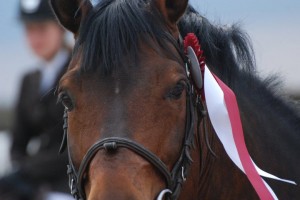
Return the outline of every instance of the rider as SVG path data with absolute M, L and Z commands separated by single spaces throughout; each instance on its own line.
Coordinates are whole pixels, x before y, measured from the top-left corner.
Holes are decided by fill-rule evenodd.
M 27 41 L 32 51 L 41 61 L 37 69 L 28 73 L 24 76 L 16 108 L 16 117 L 12 132 L 12 139 L 11 156 L 13 167 L 13 173 L 8 175 L 0 180 L 0 199 L 45 199 L 38 197 L 42 194 L 50 192 L 68 192 L 67 185 L 68 185 L 66 171 L 67 155 L 58 156 L 58 152 L 63 133 L 62 125 L 63 107 L 57 103 L 57 98 L 54 93 L 59 79 L 67 68 L 70 57 L 70 51 L 65 42 L 65 31 L 57 22 L 48 3 L 48 0 L 20 0 L 20 7 L 19 11 L 20 19 L 24 26 Z

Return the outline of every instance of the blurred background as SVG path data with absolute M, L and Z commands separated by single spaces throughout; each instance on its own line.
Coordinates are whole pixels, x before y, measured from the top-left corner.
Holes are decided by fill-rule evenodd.
M 266 0 L 262 1 L 256 0 L 190 0 L 191 4 L 206 17 L 217 24 L 229 24 L 238 23 L 248 33 L 252 40 L 257 61 L 258 69 L 262 77 L 270 74 L 278 74 L 282 82 L 282 93 L 296 99 L 300 99 L 300 77 L 299 79 L 300 67 L 300 1 L 274 0 Z M 23 26 L 18 20 L 17 16 L 18 0 L 10 0 L 0 5 L 0 153 L 0 175 L 6 172 L 10 167 L 8 154 L 10 142 L 9 130 L 13 119 L 13 112 L 23 74 L 32 68 L 38 61 L 28 49 L 23 31 Z

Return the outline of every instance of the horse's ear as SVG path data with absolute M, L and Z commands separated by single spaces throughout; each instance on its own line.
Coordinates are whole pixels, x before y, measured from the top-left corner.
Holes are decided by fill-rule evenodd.
M 188 4 L 188 0 L 153 0 L 155 4 L 155 5 L 165 18 L 167 21 L 168 25 L 172 26 L 176 26 L 176 24 L 179 20 L 183 14 L 184 14 Z
M 89 0 L 50 0 L 50 2 L 54 12 L 56 15 L 60 23 L 67 29 L 72 32 L 76 35 L 78 31 L 82 20 L 92 8 L 92 5 Z

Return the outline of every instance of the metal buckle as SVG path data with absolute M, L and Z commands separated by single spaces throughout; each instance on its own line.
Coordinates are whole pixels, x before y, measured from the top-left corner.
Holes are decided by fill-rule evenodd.
M 165 195 L 165 194 L 169 194 L 167 193 L 172 194 L 172 191 L 169 189 L 165 189 L 161 191 L 158 196 L 156 200 L 163 200 L 163 199 Z
M 78 189 L 77 191 L 76 184 L 76 178 L 73 173 L 72 167 L 69 165 L 67 165 L 68 169 L 67 172 L 69 179 L 69 187 L 71 195 L 76 199 L 77 199 Z
M 190 78 L 190 74 L 189 65 L 186 61 L 185 65 L 186 73 L 188 78 Z
M 182 175 L 182 179 L 185 183 L 186 179 L 185 172 L 185 167 L 182 166 L 181 177 Z

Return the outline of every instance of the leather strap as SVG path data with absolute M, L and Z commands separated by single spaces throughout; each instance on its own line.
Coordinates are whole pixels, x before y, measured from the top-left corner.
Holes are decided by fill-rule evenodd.
M 171 188 L 173 183 L 172 182 L 172 178 L 170 173 L 166 165 L 154 154 L 141 145 L 131 140 L 125 138 L 115 137 L 110 137 L 97 142 L 89 149 L 87 153 L 84 157 L 79 168 L 78 173 L 78 183 L 77 187 L 79 191 L 80 195 L 81 193 L 84 198 L 84 192 L 83 190 L 84 186 L 82 180 L 83 180 L 83 176 L 89 165 L 91 161 L 97 152 L 106 148 L 105 146 L 108 145 L 115 145 L 116 149 L 119 148 L 125 148 L 129 149 L 142 157 L 154 166 L 164 177 L 166 181 L 168 189 L 169 188 Z

